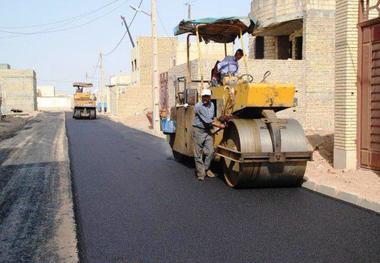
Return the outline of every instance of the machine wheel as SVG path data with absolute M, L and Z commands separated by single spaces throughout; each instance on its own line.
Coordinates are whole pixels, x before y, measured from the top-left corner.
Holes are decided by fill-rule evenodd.
M 172 153 L 173 151 L 173 155 L 174 159 L 178 162 L 183 162 L 185 158 L 184 157 L 181 153 L 178 152 L 173 150 Z
M 90 119 L 96 119 L 96 110 L 94 109 L 90 109 Z
M 74 111 L 73 118 L 76 119 L 80 119 L 81 117 L 81 113 L 80 109 L 75 109 Z
M 173 134 L 170 134 L 168 140 L 169 138 L 169 144 L 172 149 L 173 156 L 175 160 L 179 162 L 183 162 L 184 160 L 184 156 L 180 153 L 174 150 L 173 149 L 174 142 L 175 140 L 175 136 L 177 135 Z
M 302 182 L 306 167 L 306 161 L 299 162 L 257 163 L 241 163 L 233 161 L 229 159 L 223 158 L 222 162 L 224 177 L 227 185 L 234 188 L 263 187 L 280 187 L 299 186 Z M 271 136 L 267 126 L 263 120 L 259 119 L 249 120 L 237 119 L 230 122 L 228 127 L 225 131 L 222 143 L 223 146 L 242 153 L 267 152 L 273 152 Z M 289 119 L 281 130 L 282 144 L 282 151 L 287 152 L 302 152 L 307 151 L 307 145 L 305 136 L 302 128 L 296 120 Z

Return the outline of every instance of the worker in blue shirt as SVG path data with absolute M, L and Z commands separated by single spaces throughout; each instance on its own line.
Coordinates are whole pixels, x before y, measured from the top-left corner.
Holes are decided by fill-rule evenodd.
M 210 169 L 210 165 L 213 158 L 214 151 L 213 138 L 211 131 L 213 127 L 224 129 L 226 126 L 215 121 L 215 109 L 214 105 L 211 101 L 211 90 L 207 89 L 203 89 L 201 94 L 202 98 L 202 101 L 197 103 L 194 108 L 195 114 L 193 125 L 194 153 L 195 162 L 196 168 L 196 173 L 199 181 L 203 181 L 206 175 L 209 177 L 216 177 Z
M 238 62 L 244 55 L 243 49 L 239 49 L 235 52 L 235 56 L 227 56 L 221 61 L 217 61 L 216 64 L 212 70 L 211 74 L 212 84 L 214 86 L 218 86 L 226 75 L 236 75 L 238 71 L 239 67 Z
M 239 67 L 238 62 L 244 55 L 243 51 L 242 49 L 238 49 L 235 53 L 235 55 L 233 56 L 226 56 L 218 65 L 218 71 L 222 76 L 231 74 L 232 75 L 236 75 L 238 71 Z

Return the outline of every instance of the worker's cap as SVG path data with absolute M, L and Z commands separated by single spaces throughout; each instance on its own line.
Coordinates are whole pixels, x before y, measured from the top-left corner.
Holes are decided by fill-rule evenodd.
M 201 96 L 211 96 L 211 90 L 209 89 L 203 89 L 201 93 Z

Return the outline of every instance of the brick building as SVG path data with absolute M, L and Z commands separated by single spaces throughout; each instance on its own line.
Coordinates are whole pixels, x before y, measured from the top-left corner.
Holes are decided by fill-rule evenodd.
M 112 114 L 117 115 L 127 115 L 128 112 L 136 112 L 136 105 L 139 101 L 145 98 L 141 98 L 136 100 L 136 96 L 138 96 L 138 88 L 131 86 L 131 79 L 130 75 L 119 74 L 111 77 L 110 81 L 110 85 L 108 86 L 109 92 L 109 110 Z M 129 99 L 129 97 L 135 99 L 135 101 Z
M 124 116 L 130 116 L 142 114 L 148 109 L 152 109 L 152 59 L 152 37 L 139 37 L 136 43 L 136 47 L 131 51 L 131 73 L 129 82 L 127 83 L 120 81 L 115 77 L 111 79 L 109 102 L 111 113 Z M 166 72 L 171 68 L 179 64 L 185 63 L 187 59 L 186 50 L 186 43 L 174 37 L 160 37 L 158 40 L 158 50 L 159 72 Z M 224 55 L 224 46 L 213 44 L 206 46 L 202 43 L 202 47 L 208 51 L 214 59 L 221 59 Z M 198 56 L 198 51 L 195 44 L 190 47 L 190 58 L 195 60 Z M 230 45 L 227 47 L 232 50 L 232 46 Z
M 296 117 L 306 129 L 311 129 L 332 131 L 334 127 L 334 115 L 325 113 L 334 111 L 335 61 L 335 0 L 317 0 L 313 1 L 303 0 L 289 0 L 285 1 L 267 0 L 252 0 L 251 5 L 251 15 L 258 20 L 258 26 L 250 40 L 249 50 L 250 62 L 249 71 L 259 80 L 263 73 L 261 69 L 272 71 L 269 81 L 291 82 L 296 84 L 298 91 L 298 106 L 295 112 L 291 112 L 291 116 Z

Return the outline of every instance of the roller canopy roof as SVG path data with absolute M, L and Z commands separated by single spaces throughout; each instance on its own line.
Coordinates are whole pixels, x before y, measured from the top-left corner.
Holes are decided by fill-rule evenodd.
M 87 87 L 85 88 L 93 87 L 93 84 L 91 83 L 78 82 L 74 82 L 73 85 L 75 87 Z
M 240 36 L 240 29 L 243 34 L 248 33 L 252 33 L 254 29 L 257 22 L 255 18 L 249 17 L 223 17 L 221 18 L 206 18 L 194 20 L 182 20 L 179 24 L 174 30 L 174 35 L 179 35 L 187 33 L 196 34 L 196 27 L 200 24 L 199 31 L 200 37 L 207 43 L 213 41 L 219 43 L 228 43 L 233 42 L 236 38 Z

